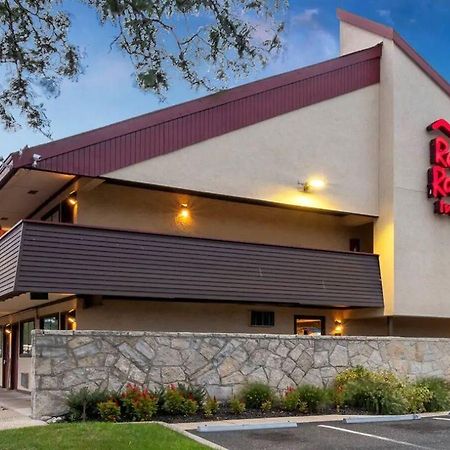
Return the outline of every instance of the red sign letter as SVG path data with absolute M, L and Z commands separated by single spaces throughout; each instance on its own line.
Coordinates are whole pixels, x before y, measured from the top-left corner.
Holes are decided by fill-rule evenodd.
M 449 145 L 446 140 L 442 137 L 437 137 L 430 142 L 430 160 L 431 164 L 435 164 L 445 168 L 450 168 L 450 156 Z
M 443 133 L 450 137 L 450 124 L 444 119 L 438 119 L 438 120 L 434 122 L 430 125 L 427 128 L 428 131 L 439 130 Z

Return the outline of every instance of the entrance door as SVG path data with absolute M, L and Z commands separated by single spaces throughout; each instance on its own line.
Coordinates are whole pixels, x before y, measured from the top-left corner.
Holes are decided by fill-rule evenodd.
M 14 324 L 3 331 L 3 350 L 2 363 L 3 367 L 2 376 L 2 388 L 15 389 L 17 386 L 17 347 L 18 329 L 18 325 Z
M 1 361 L 2 367 L 2 378 L 1 387 L 6 389 L 7 385 L 7 375 L 9 371 L 8 364 L 7 366 L 8 360 L 6 355 L 9 353 L 9 344 L 8 346 L 9 339 L 9 335 L 6 333 L 5 328 L 2 328 L 2 350 L 2 357 Z
M 304 316 L 296 315 L 294 318 L 294 330 L 295 334 L 299 335 L 312 336 L 318 336 L 326 334 L 325 321 L 325 317 L 321 316 Z

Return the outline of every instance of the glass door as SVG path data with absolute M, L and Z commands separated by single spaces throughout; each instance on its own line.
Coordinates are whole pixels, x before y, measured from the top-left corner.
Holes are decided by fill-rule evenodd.
M 295 330 L 294 331 L 296 335 L 312 336 L 316 336 L 325 335 L 325 317 L 321 316 L 295 316 L 294 323 Z

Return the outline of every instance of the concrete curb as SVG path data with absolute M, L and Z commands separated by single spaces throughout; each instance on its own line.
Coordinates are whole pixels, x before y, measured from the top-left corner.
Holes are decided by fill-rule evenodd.
M 254 424 L 241 424 L 219 425 L 201 425 L 197 427 L 197 431 L 205 433 L 211 432 L 234 431 L 262 430 L 275 429 L 297 428 L 298 424 L 295 422 L 289 421 L 284 422 L 269 422 Z
M 203 438 L 193 434 L 189 433 L 186 431 L 179 428 L 175 425 L 162 422 L 154 422 L 169 429 L 178 433 L 207 447 L 217 450 L 228 450 L 228 449 L 224 447 L 209 441 Z
M 343 421 L 346 424 L 352 424 L 373 423 L 396 422 L 402 421 L 406 421 L 419 420 L 423 418 L 417 414 L 408 414 L 406 415 L 388 415 L 370 416 L 348 417 L 344 418 Z
M 342 419 L 366 417 L 372 417 L 374 416 L 360 415 L 353 415 L 334 414 L 330 415 L 304 416 L 290 416 L 248 419 L 234 419 L 217 421 L 193 422 L 176 423 L 177 428 L 188 431 L 191 430 L 196 430 L 199 426 L 208 425 L 227 425 L 256 424 L 270 422 L 285 422 L 287 421 L 299 423 L 332 422 L 344 421 Z M 423 418 L 440 416 L 450 414 L 447 410 L 444 412 L 424 413 L 419 415 Z

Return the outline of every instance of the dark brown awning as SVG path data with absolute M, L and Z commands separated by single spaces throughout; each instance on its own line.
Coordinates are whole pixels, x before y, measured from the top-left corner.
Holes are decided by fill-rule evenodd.
M 328 251 L 164 235 L 72 225 L 25 221 L 19 224 L 0 240 L 0 298 L 4 299 L 18 293 L 31 292 L 60 292 L 84 295 L 99 295 L 156 299 L 249 302 L 265 302 L 334 307 L 383 307 L 383 300 L 378 255 Z

